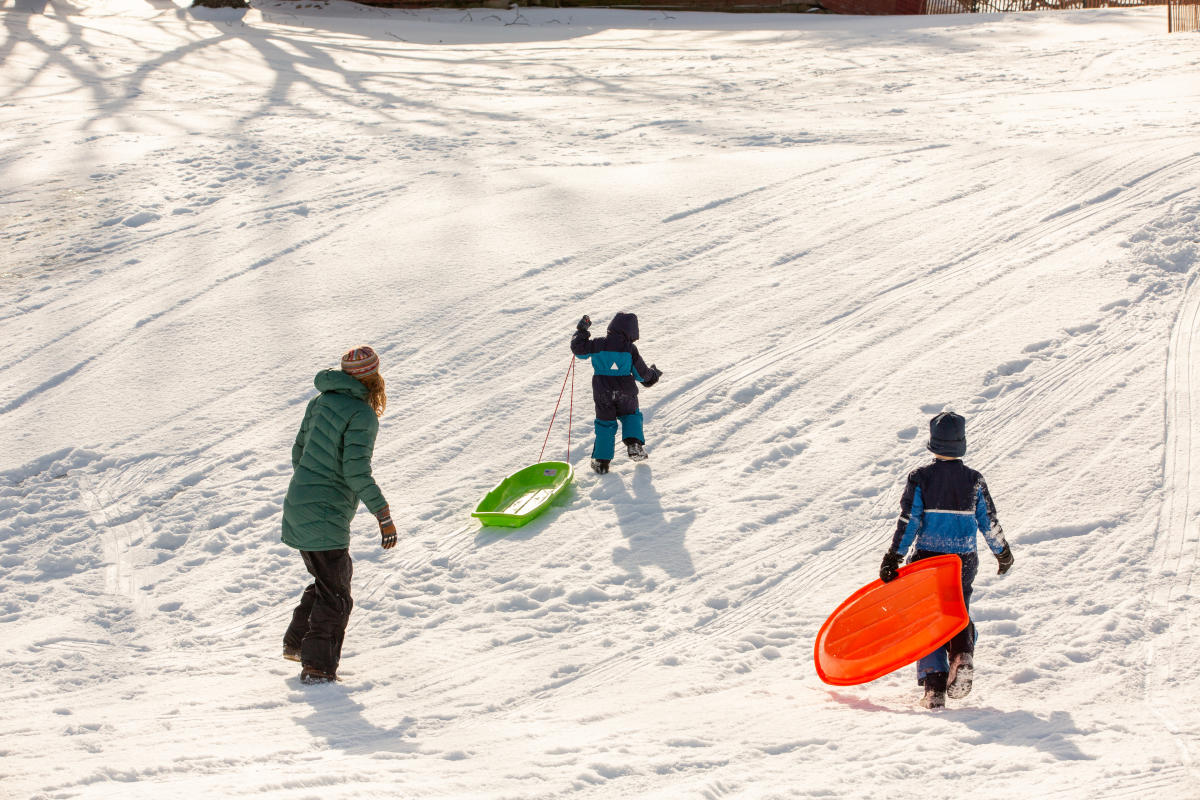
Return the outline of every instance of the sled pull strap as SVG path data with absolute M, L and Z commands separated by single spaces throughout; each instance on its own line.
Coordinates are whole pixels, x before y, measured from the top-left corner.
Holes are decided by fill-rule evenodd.
M 569 370 L 571 377 L 571 389 L 569 407 L 568 430 L 568 437 L 566 463 L 571 464 L 571 438 L 573 418 L 573 401 L 574 381 L 575 361 L 573 358 Z
M 563 382 L 555 409 L 548 428 L 538 460 L 539 464 L 542 460 L 546 445 L 565 391 L 568 379 L 572 377 L 575 365 L 575 357 L 572 353 L 571 361 Z M 570 437 L 570 430 L 568 427 L 568 459 L 569 461 Z M 573 381 L 572 383 L 571 403 L 573 412 Z

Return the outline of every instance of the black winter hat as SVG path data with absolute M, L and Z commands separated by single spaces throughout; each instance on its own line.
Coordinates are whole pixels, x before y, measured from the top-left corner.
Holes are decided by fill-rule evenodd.
M 953 412 L 942 412 L 931 419 L 929 424 L 930 434 L 927 449 L 937 455 L 954 458 L 960 458 L 965 455 L 967 445 L 965 431 L 965 418 Z

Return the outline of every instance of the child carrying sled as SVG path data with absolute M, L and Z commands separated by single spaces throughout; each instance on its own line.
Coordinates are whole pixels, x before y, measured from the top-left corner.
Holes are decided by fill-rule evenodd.
M 591 468 L 598 473 L 607 473 L 615 451 L 615 440 L 619 422 L 623 440 L 630 459 L 640 462 L 648 457 L 644 449 L 643 418 L 639 408 L 636 381 L 647 387 L 653 386 L 663 373 L 652 364 L 647 367 L 634 344 L 640 336 L 636 314 L 622 312 L 616 314 L 608 327 L 606 336 L 592 340 L 589 331 L 591 320 L 586 314 L 580 321 L 571 342 L 571 350 L 578 359 L 591 359 L 594 372 L 592 384 L 596 413 L 595 427 L 596 439 L 592 454 Z
M 879 575 L 885 583 L 896 578 L 901 560 L 915 543 L 915 552 L 908 563 L 947 553 L 957 554 L 961 560 L 963 598 L 969 609 L 973 581 L 978 570 L 977 531 L 982 533 L 998 562 L 998 574 L 1004 575 L 1015 561 L 998 520 L 994 504 L 982 475 L 964 465 L 961 460 L 966 451 L 965 418 L 952 412 L 944 412 L 930 419 L 930 437 L 926 447 L 934 454 L 935 461 L 910 472 L 901 501 L 901 513 L 890 548 L 883 558 Z M 973 680 L 975 629 L 972 621 L 947 643 L 920 659 L 917 664 L 918 683 L 926 689 L 921 704 L 927 708 L 943 708 L 947 697 L 960 700 L 970 692 Z

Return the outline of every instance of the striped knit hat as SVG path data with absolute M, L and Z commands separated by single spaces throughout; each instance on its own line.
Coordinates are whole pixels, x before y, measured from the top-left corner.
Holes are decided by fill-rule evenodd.
M 379 358 L 373 349 L 368 346 L 362 346 L 351 350 L 341 357 L 341 370 L 346 373 L 356 378 L 362 378 L 378 372 L 379 368 Z

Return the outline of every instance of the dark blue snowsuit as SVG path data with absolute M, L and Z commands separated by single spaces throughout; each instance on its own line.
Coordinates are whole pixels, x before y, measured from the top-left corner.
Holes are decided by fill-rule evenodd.
M 606 336 L 592 339 L 588 330 L 578 328 L 571 341 L 571 349 L 578 359 L 590 359 L 594 370 L 592 384 L 596 413 L 595 427 L 596 439 L 592 454 L 595 459 L 609 460 L 613 459 L 619 420 L 623 441 L 644 444 L 643 419 L 638 404 L 638 381 L 648 387 L 657 382 L 658 374 L 644 363 L 634 343 L 639 338 L 638 321 L 635 314 L 622 312 L 615 315 L 608 327 Z
M 915 543 L 915 552 L 909 563 L 945 553 L 958 554 L 962 562 L 962 584 L 964 600 L 969 608 L 973 582 L 978 569 L 977 532 L 982 534 L 993 553 L 999 554 L 1008 546 L 983 475 L 956 460 L 938 460 L 910 472 L 901 502 L 901 513 L 892 542 L 892 550 L 903 557 Z M 917 666 L 918 682 L 923 682 L 927 674 L 947 672 L 950 657 L 958 653 L 974 653 L 975 629 L 972 622 L 947 643 L 920 659 Z

